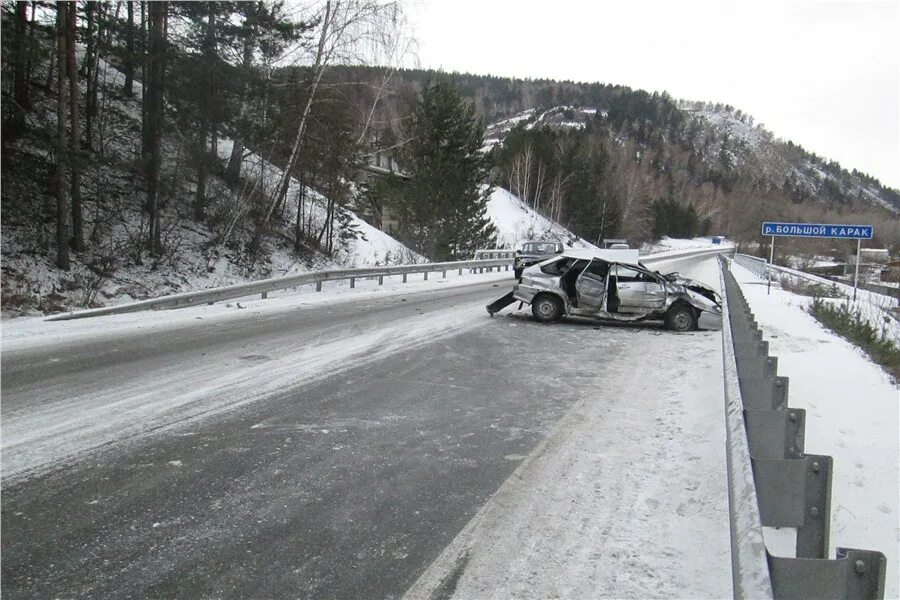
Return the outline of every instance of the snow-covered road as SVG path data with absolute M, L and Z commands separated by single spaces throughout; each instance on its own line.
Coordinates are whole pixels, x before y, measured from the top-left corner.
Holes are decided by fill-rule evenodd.
M 717 331 L 681 335 L 655 330 L 641 330 L 613 356 L 595 356 L 590 359 L 613 368 L 571 408 L 541 445 L 530 455 L 407 594 L 407 598 L 428 598 L 436 589 L 460 598 L 715 597 L 731 597 L 730 546 L 724 464 L 724 404 L 722 399 L 721 338 Z M 718 274 L 715 258 L 679 269 L 688 276 L 716 285 Z
M 542 326 L 521 311 L 489 320 L 483 307 L 511 284 L 508 274 L 455 287 L 374 293 L 357 290 L 339 301 L 291 299 L 249 303 L 246 309 L 212 307 L 78 324 L 57 339 L 36 322 L 3 330 L 4 592 L 12 597 L 74 595 L 399 596 L 431 565 L 433 574 L 461 540 L 495 539 L 497 569 L 491 571 L 485 547 L 473 543 L 460 589 L 514 591 L 498 573 L 506 558 L 522 577 L 529 568 L 536 592 L 600 590 L 606 595 L 668 596 L 677 593 L 730 595 L 719 332 L 675 335 L 660 328 L 567 323 Z M 715 284 L 715 259 L 682 258 L 660 266 Z M 533 550 L 515 554 L 517 542 Z

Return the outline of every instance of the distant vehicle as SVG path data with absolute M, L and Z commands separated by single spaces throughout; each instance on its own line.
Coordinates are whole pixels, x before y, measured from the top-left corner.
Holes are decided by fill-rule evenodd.
M 630 249 L 629 245 L 626 243 L 616 243 L 609 246 L 609 249 Z
M 601 247 L 604 249 L 629 248 L 628 241 L 624 239 L 607 238 L 602 240 Z
M 521 249 L 516 251 L 516 256 L 514 260 L 514 275 L 517 280 L 520 277 L 524 268 L 536 264 L 553 256 L 562 253 L 565 249 L 563 243 L 558 241 L 528 241 L 523 244 Z
M 721 236 L 715 236 L 711 238 L 712 244 L 717 245 L 721 244 L 721 243 L 723 239 Z
M 517 301 L 531 305 L 534 317 L 540 322 L 552 322 L 567 316 L 585 317 L 618 321 L 639 321 L 652 320 L 663 321 L 669 329 L 676 331 L 688 331 L 700 328 L 717 329 L 721 327 L 721 300 L 716 292 L 704 284 L 680 277 L 677 273 L 663 274 L 651 270 L 637 262 L 625 263 L 602 255 L 602 250 L 592 256 L 579 251 L 570 251 L 524 269 L 520 281 L 514 285 L 513 291 L 486 307 L 491 316 L 506 306 Z

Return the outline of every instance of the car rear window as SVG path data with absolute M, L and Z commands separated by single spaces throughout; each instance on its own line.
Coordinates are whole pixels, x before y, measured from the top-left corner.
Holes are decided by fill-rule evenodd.
M 527 243 L 523 245 L 523 251 L 531 253 L 553 253 L 557 251 L 557 245 L 554 243 Z
M 556 276 L 563 275 L 573 269 L 580 272 L 588 265 L 589 261 L 582 259 L 578 259 L 570 257 L 565 257 L 557 259 L 551 259 L 540 264 L 541 271 L 547 274 Z

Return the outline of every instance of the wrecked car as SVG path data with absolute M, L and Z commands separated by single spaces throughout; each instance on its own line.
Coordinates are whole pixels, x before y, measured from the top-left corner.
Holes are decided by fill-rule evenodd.
M 682 277 L 677 273 L 664 274 L 651 270 L 634 259 L 628 263 L 619 260 L 609 251 L 591 254 L 569 251 L 522 270 L 521 278 L 511 292 L 486 307 L 491 316 L 503 308 L 517 301 L 531 306 L 535 319 L 542 322 L 552 322 L 567 316 L 594 318 L 615 321 L 663 321 L 668 328 L 675 331 L 688 331 L 698 329 L 719 329 L 721 325 L 721 300 L 716 292 L 704 284 Z
M 558 241 L 531 241 L 523 243 L 521 250 L 517 250 L 514 262 L 514 275 L 517 280 L 520 276 L 525 268 L 543 261 L 564 251 L 564 245 Z

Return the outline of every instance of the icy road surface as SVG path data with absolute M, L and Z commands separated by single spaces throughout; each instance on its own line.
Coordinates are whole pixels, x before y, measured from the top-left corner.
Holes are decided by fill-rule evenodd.
M 107 321 L 109 331 L 81 330 L 76 343 L 38 342 L 3 330 L 3 592 L 6 597 L 110 596 L 121 597 L 399 597 L 418 580 L 420 589 L 449 565 L 460 593 L 510 595 L 527 579 L 532 594 L 670 596 L 675 593 L 722 597 L 731 595 L 723 441 L 720 339 L 718 331 L 676 335 L 656 327 L 621 327 L 569 322 L 546 326 L 533 322 L 527 312 L 488 318 L 483 306 L 509 289 L 507 276 L 446 289 L 352 296 L 333 303 L 255 303 L 245 310 L 167 313 L 179 326 L 167 326 L 158 313 L 137 324 L 125 319 Z M 715 259 L 683 260 L 663 266 L 712 283 L 717 282 Z M 467 552 L 461 569 L 453 559 L 463 541 Z

